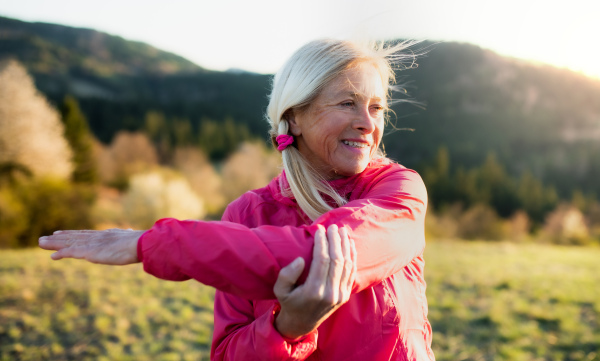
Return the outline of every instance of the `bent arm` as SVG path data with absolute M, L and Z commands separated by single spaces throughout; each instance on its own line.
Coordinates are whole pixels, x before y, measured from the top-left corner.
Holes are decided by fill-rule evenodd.
M 352 292 L 358 292 L 399 271 L 423 251 L 424 245 L 424 220 L 427 202 L 425 189 L 421 179 L 416 172 L 406 169 L 395 169 L 374 182 L 363 196 L 325 214 L 310 225 L 295 227 L 262 226 L 253 228 L 230 222 L 179 221 L 172 219 L 161 219 L 141 237 L 138 243 L 138 258 L 142 261 L 147 272 L 161 278 L 171 280 L 184 280 L 192 278 L 223 291 L 249 299 L 274 299 L 273 287 L 280 269 L 301 255 L 307 264 L 311 264 L 314 237 L 319 225 L 327 226 L 334 224 L 348 227 L 350 236 L 355 242 L 358 255 L 356 280 Z M 302 279 L 306 277 L 306 269 Z
M 257 360 L 304 360 L 312 354 L 317 346 L 318 331 L 314 331 L 295 341 L 287 340 L 275 329 L 274 323 L 279 307 L 276 303 L 271 309 L 255 319 L 254 312 L 251 302 L 226 293 L 217 292 L 215 296 L 214 323 L 214 331 L 211 349 L 211 360 L 227 361 L 242 360 L 246 361 Z

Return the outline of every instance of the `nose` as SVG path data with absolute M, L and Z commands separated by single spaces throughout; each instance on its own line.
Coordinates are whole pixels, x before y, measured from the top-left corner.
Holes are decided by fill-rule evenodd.
M 360 131 L 363 134 L 370 134 L 375 131 L 376 127 L 377 118 L 373 116 L 370 112 L 368 107 L 360 107 L 352 124 L 353 128 Z

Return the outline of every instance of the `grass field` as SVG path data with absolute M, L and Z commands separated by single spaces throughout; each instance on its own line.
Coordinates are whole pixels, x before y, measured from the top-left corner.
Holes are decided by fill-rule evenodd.
M 212 327 L 212 306 L 213 290 L 192 281 L 179 283 L 161 281 L 145 274 L 139 265 L 122 267 L 105 267 L 72 260 L 52 262 L 47 251 L 35 250 L 8 251 L 0 251 L 0 360 L 208 360 Z M 600 360 L 600 249 L 529 244 L 467 242 L 429 242 L 426 255 L 426 272 L 430 317 L 434 332 L 433 347 L 438 360 Z
M 596 247 L 571 247 L 534 244 L 441 242 L 437 243 L 430 242 L 426 255 L 426 277 L 428 284 L 429 317 L 434 331 L 434 351 L 438 360 L 600 360 L 600 249 Z

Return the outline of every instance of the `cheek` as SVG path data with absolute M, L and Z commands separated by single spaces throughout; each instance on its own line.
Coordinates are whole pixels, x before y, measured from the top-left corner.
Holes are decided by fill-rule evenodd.
M 374 137 L 377 142 L 377 145 L 380 145 L 382 140 L 384 130 L 383 125 L 383 121 L 381 124 L 377 126 L 374 132 Z
M 327 127 L 321 127 L 316 127 L 310 130 L 310 132 L 304 134 L 307 145 L 312 151 L 318 154 L 323 158 L 328 159 L 334 154 L 336 150 L 339 145 L 338 136 L 335 131 Z
M 338 137 L 332 134 L 322 134 L 320 138 L 320 142 L 319 146 L 321 147 L 327 152 L 331 155 L 335 152 L 339 145 Z
M 331 147 L 335 145 L 339 142 L 339 137 L 343 130 L 334 123 L 323 123 L 316 127 L 312 131 L 315 139 L 319 142 L 321 147 Z

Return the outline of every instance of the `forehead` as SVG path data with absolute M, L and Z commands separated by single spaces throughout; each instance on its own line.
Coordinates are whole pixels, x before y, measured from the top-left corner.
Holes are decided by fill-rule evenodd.
M 323 90 L 321 95 L 327 98 L 334 98 L 348 96 L 370 99 L 376 98 L 385 100 L 386 96 L 386 88 L 380 72 L 374 65 L 367 63 L 363 63 L 347 69 L 329 83 Z

